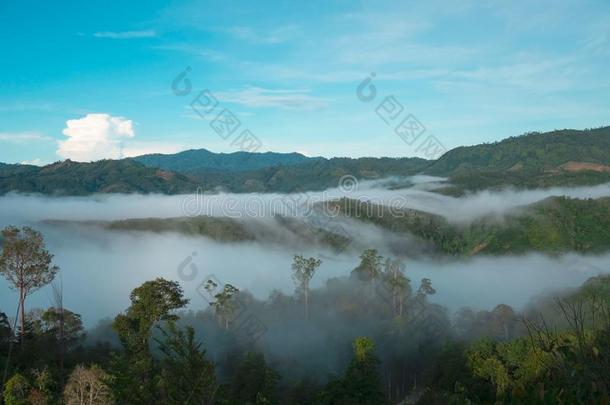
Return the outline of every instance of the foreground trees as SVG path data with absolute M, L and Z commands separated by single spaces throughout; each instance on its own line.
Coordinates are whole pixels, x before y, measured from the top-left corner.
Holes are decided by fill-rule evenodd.
M 160 396 L 169 404 L 213 404 L 218 390 L 215 374 L 214 365 L 206 359 L 206 351 L 201 349 L 201 344 L 195 342 L 194 331 L 192 327 L 187 327 L 185 331 L 178 329 L 174 322 L 169 322 L 166 329 L 160 328 L 164 339 L 157 339 L 160 351 L 163 355 L 161 359 L 159 381 Z
M 108 374 L 95 365 L 89 368 L 82 365 L 77 365 L 71 374 L 64 390 L 63 397 L 66 405 L 105 405 L 114 403 L 111 391 L 106 382 L 109 378 Z
M 259 299 L 230 285 L 217 293 L 211 308 L 197 312 L 183 310 L 188 301 L 178 283 L 160 278 L 146 282 L 132 291 L 130 306 L 111 323 L 118 337 L 117 348 L 98 344 L 84 345 L 81 316 L 65 308 L 32 309 L 25 317 L 24 333 L 20 335 L 25 344 L 11 364 L 6 361 L 7 347 L 16 340 L 6 316 L 0 312 L 0 366 L 7 368 L 9 378 L 1 388 L 3 404 L 200 404 L 239 405 L 244 404 L 333 405 L 463 403 L 610 403 L 607 373 L 610 368 L 610 275 L 590 279 L 581 289 L 558 300 L 545 301 L 521 313 L 501 304 L 485 312 L 467 309 L 457 312 L 452 323 L 448 310 L 431 300 L 436 291 L 427 277 L 413 288 L 400 263 L 370 250 L 364 253 L 353 277 L 335 277 L 310 292 L 315 299 L 308 301 L 308 322 L 303 322 L 303 297 L 274 291 L 268 299 Z M 317 259 L 298 257 L 295 268 L 307 283 L 319 264 Z M 65 343 L 65 375 L 56 350 L 59 341 Z M 251 325 L 264 324 L 263 334 L 254 338 Z M 234 313 L 239 302 L 241 317 Z M 197 337 L 205 337 L 205 346 Z
M 124 351 L 116 355 L 113 360 L 112 369 L 114 376 L 112 383 L 118 401 L 126 403 L 150 403 L 154 402 L 157 367 L 151 355 L 150 340 L 153 326 L 160 321 L 174 321 L 179 318 L 171 312 L 185 306 L 189 301 L 183 297 L 183 292 L 178 283 L 160 278 L 153 281 L 148 281 L 132 291 L 130 295 L 131 305 L 124 314 L 118 315 L 112 325 L 118 334 Z
M 374 352 L 374 342 L 369 338 L 361 337 L 354 340 L 353 345 L 353 357 L 349 366 L 342 379 L 331 382 L 322 393 L 320 399 L 320 404 L 337 405 L 380 405 L 387 404 L 388 400 L 384 392 L 380 375 L 378 370 L 380 362 Z

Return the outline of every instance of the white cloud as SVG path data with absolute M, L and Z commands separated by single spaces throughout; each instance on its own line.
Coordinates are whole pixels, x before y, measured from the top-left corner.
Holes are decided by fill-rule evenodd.
M 122 117 L 114 117 L 107 114 L 87 114 L 84 118 L 66 121 L 66 128 L 62 131 L 69 139 L 58 142 L 59 147 L 56 153 L 63 158 L 70 159 L 77 161 L 91 161 L 103 159 L 117 159 L 123 157 L 122 139 L 135 137 L 133 122 Z
M 157 36 L 155 30 L 144 30 L 142 31 L 129 31 L 117 32 L 109 31 L 97 32 L 92 35 L 98 38 L 121 39 L 147 38 L 148 38 Z

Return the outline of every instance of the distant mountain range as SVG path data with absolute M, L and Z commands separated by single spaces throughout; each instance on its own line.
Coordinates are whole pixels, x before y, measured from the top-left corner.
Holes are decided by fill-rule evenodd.
M 276 153 L 272 152 L 260 153 L 239 152 L 229 153 L 214 153 L 205 149 L 189 150 L 173 154 L 147 154 L 132 159 L 150 167 L 155 167 L 167 170 L 185 173 L 202 173 L 208 171 L 218 171 L 239 172 L 256 170 L 276 166 L 290 166 L 300 164 L 306 162 L 325 160 L 321 157 L 311 158 L 298 153 Z
M 78 163 L 67 160 L 42 167 L 28 165 L 0 164 L 0 195 L 11 191 L 57 195 L 85 195 L 95 193 L 155 193 L 170 194 L 193 193 L 201 186 L 204 190 L 226 190 L 234 192 L 288 192 L 325 189 L 336 186 L 342 176 L 351 175 L 359 179 L 375 179 L 391 176 L 406 176 L 422 173 L 450 178 L 448 184 L 441 192 L 458 195 L 468 191 L 511 186 L 529 188 L 565 185 L 586 185 L 610 182 L 610 126 L 588 130 L 561 130 L 544 133 L 531 133 L 506 139 L 500 142 L 455 148 L 434 161 L 417 158 L 335 158 L 309 157 L 296 153 L 256 153 L 242 152 L 217 154 L 204 149 L 186 151 L 171 155 L 154 154 L 119 160 L 106 160 L 90 163 Z

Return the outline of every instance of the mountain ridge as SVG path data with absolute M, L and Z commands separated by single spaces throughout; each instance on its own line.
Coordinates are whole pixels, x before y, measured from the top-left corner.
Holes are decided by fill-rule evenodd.
M 0 195 L 13 191 L 63 195 L 83 195 L 95 193 L 158 193 L 169 194 L 192 193 L 199 189 L 238 192 L 291 192 L 320 190 L 336 186 L 343 176 L 349 175 L 359 179 L 377 179 L 390 176 L 408 176 L 422 173 L 449 178 L 447 184 L 436 192 L 454 195 L 485 189 L 496 189 L 508 186 L 520 188 L 534 188 L 558 186 L 592 185 L 610 182 L 610 127 L 580 130 L 566 129 L 543 133 L 537 132 L 511 137 L 498 142 L 453 148 L 435 161 L 418 158 L 338 158 L 310 157 L 297 153 L 253 152 L 214 153 L 206 149 L 193 149 L 173 154 L 152 154 L 131 158 L 84 163 L 67 160 L 44 166 L 0 164 Z

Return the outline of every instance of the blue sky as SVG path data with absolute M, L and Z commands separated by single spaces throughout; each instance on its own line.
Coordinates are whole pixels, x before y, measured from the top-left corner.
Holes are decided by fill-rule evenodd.
M 0 161 L 50 163 L 64 158 L 91 160 L 203 147 L 220 153 L 238 150 L 231 138 L 223 139 L 209 126 L 213 117 L 199 117 L 188 105 L 201 90 L 208 89 L 219 102 L 219 108 L 231 111 L 242 122 L 238 132 L 248 128 L 262 143 L 260 151 L 298 152 L 326 156 L 418 156 L 417 143 L 407 144 L 393 131 L 397 121 L 387 125 L 376 113 L 376 106 L 390 95 L 404 107 L 401 117 L 410 113 L 447 148 L 492 141 L 529 131 L 610 126 L 610 1 L 586 1 L 417 1 L 226 1 L 65 2 L 1 0 L 0 9 Z M 377 98 L 368 104 L 356 97 L 357 86 L 373 71 Z M 188 67 L 193 92 L 179 97 L 172 92 L 172 80 Z

